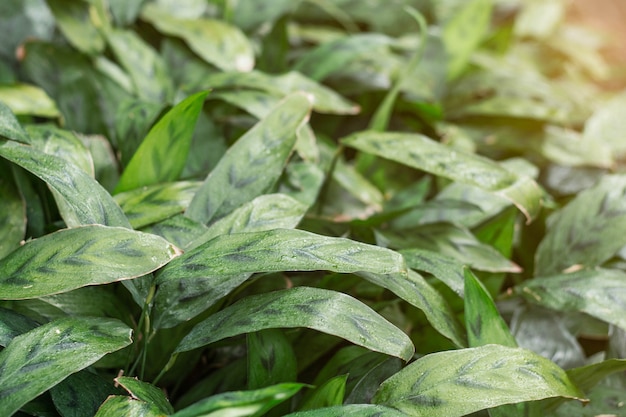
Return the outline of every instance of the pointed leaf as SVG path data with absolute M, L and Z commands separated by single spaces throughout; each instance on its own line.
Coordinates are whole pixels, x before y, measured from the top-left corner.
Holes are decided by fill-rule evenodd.
M 174 410 L 162 390 L 155 386 L 137 379 L 128 377 L 119 377 L 114 380 L 133 396 L 133 398 L 149 403 L 158 408 L 161 413 L 166 414 L 173 414 Z
M 307 411 L 300 411 L 289 414 L 285 417 L 405 417 L 407 415 L 395 409 L 378 405 L 362 404 L 356 404 L 354 405 L 349 405 L 330 407 Z
M 626 359 L 609 359 L 601 362 L 585 366 L 571 369 L 567 371 L 568 376 L 570 380 L 583 390 L 589 390 L 592 388 L 602 380 L 613 373 L 626 371 Z
M 498 311 L 496 306 L 488 291 L 469 268 L 464 268 L 465 280 L 465 290 L 464 305 L 465 319 L 468 335 L 469 347 L 476 347 L 488 344 L 497 344 L 510 347 L 517 347 L 517 344 L 506 323 Z
M 343 375 L 340 375 L 330 379 L 310 393 L 303 402 L 300 410 L 308 410 L 334 406 L 343 404 L 346 387 L 346 383 L 348 376 L 347 374 Z
M 616 254 L 626 243 L 626 234 L 622 231 L 626 230 L 626 175 L 605 175 L 597 185 L 580 193 L 562 209 L 552 215 L 548 224 L 548 229 L 536 252 L 535 275 L 542 276 L 556 274 L 574 266 L 591 268 L 600 265 Z
M 54 15 L 56 23 L 61 31 L 70 43 L 82 52 L 94 55 L 100 52 L 104 49 L 104 41 L 96 25 L 91 21 L 90 14 L 90 3 L 79 1 L 45 0 Z
M 238 28 L 220 20 L 204 19 L 184 19 L 174 17 L 153 3 L 149 3 L 141 10 L 141 18 L 151 23 L 161 32 L 165 34 L 180 37 L 188 44 L 191 49 L 207 62 L 222 70 L 251 71 L 254 66 L 254 52 L 252 46 L 244 34 Z
M 264 415 L 270 409 L 295 395 L 304 385 L 296 383 L 284 383 L 256 390 L 228 392 L 215 395 L 192 405 L 171 415 L 171 417 L 199 417 L 211 415 L 236 416 L 251 416 L 255 417 Z
M 460 296 L 463 297 L 464 293 L 464 265 L 451 257 L 435 251 L 414 248 L 412 249 L 404 249 L 399 251 L 404 257 L 408 267 L 419 271 L 423 271 L 433 275 L 436 278 L 443 282 L 451 289 Z
M 220 276 L 245 273 L 266 272 L 327 270 L 344 273 L 352 273 L 362 271 L 383 274 L 399 273 L 406 274 L 406 270 L 402 256 L 388 249 L 342 238 L 327 237 L 300 230 L 276 229 L 262 232 L 239 233 L 220 236 L 184 254 L 176 260 L 169 263 L 157 276 L 157 284 L 186 278 Z
M 21 247 L 0 261 L 0 299 L 17 299 L 34 298 L 68 291 L 88 285 L 100 284 L 130 279 L 147 274 L 162 266 L 180 253 L 176 248 L 160 237 L 123 228 L 114 228 L 94 225 L 62 230 L 31 241 Z
M 374 154 L 429 173 L 463 183 L 474 185 L 502 196 L 513 202 L 524 214 L 529 221 L 535 218 L 539 211 L 542 194 L 536 183 L 528 177 L 518 177 L 493 161 L 481 156 L 464 152 L 439 143 L 423 135 L 391 132 L 364 131 L 351 135 L 341 141 L 346 145 L 355 148 L 363 152 Z
M 131 329 L 117 320 L 101 318 L 83 318 L 69 317 L 48 323 L 13 339 L 5 349 L 0 352 L 0 409 L 9 416 L 22 406 L 42 393 L 57 384 L 71 374 L 87 367 L 108 353 L 116 351 L 130 344 Z
M 414 352 L 414 347 L 408 336 L 361 302 L 347 295 L 329 290 L 301 287 L 247 297 L 211 316 L 194 327 L 177 348 L 177 352 L 188 351 L 233 336 L 270 328 L 285 328 L 306 327 L 343 338 L 357 345 L 406 360 L 410 359 Z
M 94 417 L 163 417 L 163 414 L 159 408 L 152 404 L 126 396 L 110 396 L 100 407 Z
M 378 404 L 394 407 L 410 416 L 449 417 L 463 416 L 473 412 L 502 405 L 560 396 L 570 398 L 581 399 L 583 394 L 572 384 L 563 370 L 548 360 L 530 351 L 497 345 L 487 345 L 476 348 L 439 352 L 424 356 L 397 373 L 382 384 L 373 401 Z
M 583 312 L 626 330 L 626 293 L 623 286 L 626 281 L 626 273 L 619 270 L 599 269 L 585 270 L 572 273 L 534 279 L 527 281 L 515 288 L 517 293 L 532 302 L 551 309 L 568 312 L 574 311 Z
M 297 366 L 295 354 L 290 342 L 280 329 L 267 329 L 262 331 L 248 334 L 247 339 L 248 365 L 248 389 L 256 389 L 280 383 L 293 381 L 297 380 Z
M 0 100 L 0 138 L 2 137 L 26 144 L 29 144 L 31 140 L 28 135 L 19 123 L 12 110 L 7 104 Z
M 88 224 L 102 224 L 113 226 L 130 227 L 128 221 L 119 207 L 105 189 L 80 168 L 58 157 L 46 154 L 31 147 L 14 142 L 0 141 L 0 156 L 26 169 L 47 183 L 50 188 L 54 190 L 65 199 L 65 207 L 69 215 L 64 219 L 70 227 Z
M 255 125 L 234 144 L 211 172 L 189 206 L 186 215 L 199 222 L 209 223 L 229 213 L 241 205 L 266 192 L 277 182 L 295 145 L 297 128 L 308 120 L 311 102 L 305 94 L 294 94 L 281 101 L 268 116 Z
M 184 181 L 147 186 L 120 193 L 115 195 L 114 199 L 120 206 L 129 220 L 133 228 L 138 229 L 150 224 L 158 222 L 183 212 L 188 206 L 194 195 L 200 186 L 200 182 Z
M 69 376 L 60 383 L 54 386 L 50 391 L 54 406 L 63 417 L 94 416 L 101 405 L 108 397 L 121 391 L 116 388 L 111 380 L 85 369 Z
M 131 159 L 123 173 L 115 190 L 116 193 L 158 183 L 177 180 L 184 168 L 189 150 L 196 122 L 208 92 L 200 92 L 186 98 L 175 106 L 162 117 L 152 128 Z
M 38 87 L 28 84 L 19 83 L 12 85 L 0 85 L 0 102 L 4 102 L 12 111 L 15 115 L 28 115 L 51 118 L 59 118 L 61 114 L 55 103 L 44 90 Z
M 134 32 L 127 30 L 113 29 L 106 32 L 107 41 L 117 60 L 130 76 L 134 85 L 135 94 L 141 99 L 150 102 L 157 102 L 169 101 L 173 93 L 173 86 L 166 66 L 160 55 Z

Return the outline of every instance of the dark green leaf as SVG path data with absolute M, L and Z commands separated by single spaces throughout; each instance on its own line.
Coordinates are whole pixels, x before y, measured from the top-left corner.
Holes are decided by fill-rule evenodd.
M 26 203 L 15 184 L 14 179 L 8 164 L 0 160 L 0 201 L 2 201 L 2 209 L 0 212 L 0 259 L 4 257 L 18 247 L 25 236 L 27 223 L 26 216 Z
M 616 254 L 626 243 L 626 236 L 623 232 L 626 228 L 626 200 L 623 196 L 626 192 L 626 175 L 607 175 L 595 186 L 578 194 L 573 200 L 562 209 L 552 215 L 548 223 L 548 230 L 537 250 L 536 254 L 535 275 L 542 276 L 561 273 L 569 268 L 576 267 L 592 268 L 601 264 Z
M 626 294 L 623 290 L 626 279 L 626 273 L 620 270 L 594 269 L 534 279 L 525 282 L 516 287 L 516 292 L 532 302 L 551 309 L 568 312 L 583 312 L 617 326 L 626 329 Z
M 348 375 L 340 375 L 330 379 L 309 394 L 304 401 L 300 409 L 304 411 L 309 410 L 340 405 L 343 403 Z
M 37 327 L 38 325 L 35 321 L 14 311 L 3 308 L 0 307 L 0 346 L 6 347 L 13 338 L 29 331 Z
M 120 206 L 129 220 L 133 228 L 137 229 L 153 223 L 156 223 L 182 212 L 187 208 L 195 193 L 200 186 L 200 182 L 185 181 L 175 182 L 146 186 L 117 194 L 113 197 Z
M 333 291 L 303 287 L 247 297 L 213 315 L 196 325 L 176 349 L 177 353 L 204 346 L 225 338 L 269 328 L 286 328 L 305 327 L 341 337 L 355 344 L 380 352 L 407 360 L 413 355 L 414 348 L 410 340 L 405 334 L 368 307 L 350 296 Z
M 297 367 L 296 358 L 292 348 L 290 342 L 280 330 L 276 329 L 267 329 L 265 330 L 248 334 L 247 338 L 248 366 L 248 389 L 256 389 L 280 383 L 297 381 Z
M 161 32 L 165 34 L 180 37 L 188 44 L 191 49 L 207 62 L 223 70 L 250 71 L 254 66 L 254 52 L 249 41 L 239 29 L 223 21 L 208 19 L 184 19 L 175 17 L 165 11 L 153 2 L 142 7 L 141 18 L 151 23 Z
M 464 269 L 465 282 L 464 307 L 466 328 L 468 333 L 469 347 L 476 347 L 488 344 L 497 344 L 510 347 L 517 347 L 516 341 L 498 310 L 488 291 L 468 267 Z
M 195 125 L 208 92 L 201 92 L 190 96 L 176 105 L 159 120 L 152 128 L 133 156 L 123 173 L 115 190 L 120 192 L 158 183 L 177 180 L 184 168 L 191 142 Z
M 65 220 L 68 226 L 77 226 L 87 224 L 102 224 L 113 226 L 130 227 L 128 221 L 119 207 L 108 193 L 93 178 L 76 166 L 58 157 L 46 154 L 31 147 L 13 142 L 9 142 L 0 140 L 0 156 L 1 156 L 31 172 L 43 180 L 65 200 L 64 207 L 67 211 Z
M 304 385 L 296 383 L 284 383 L 256 390 L 228 392 L 210 397 L 175 413 L 171 417 L 200 417 L 210 415 L 223 415 L 250 416 L 257 417 L 262 415 L 270 409 L 295 395 Z
M 374 398 L 375 403 L 396 408 L 410 416 L 449 417 L 463 416 L 473 412 L 506 404 L 530 401 L 559 396 L 569 398 L 583 399 L 583 394 L 572 383 L 563 370 L 548 360 L 530 351 L 498 345 L 487 345 L 476 348 L 439 352 L 424 356 L 384 382 Z
M 91 416 L 95 415 L 101 404 L 106 400 L 108 396 L 118 393 L 111 380 L 107 380 L 100 376 L 88 370 L 84 370 L 69 376 L 60 383 L 53 387 L 50 391 L 55 407 L 63 417 L 76 417 Z
M 229 213 L 241 205 L 270 190 L 279 178 L 295 144 L 297 128 L 308 119 L 311 104 L 308 96 L 301 94 L 294 94 L 281 101 L 268 116 L 258 123 L 234 144 L 211 172 L 192 201 L 186 213 L 191 219 L 204 223 L 210 223 Z
M 34 298 L 68 291 L 88 285 L 99 284 L 135 278 L 149 273 L 164 265 L 180 253 L 176 248 L 160 237 L 123 228 L 114 228 L 94 225 L 59 231 L 29 242 L 0 261 L 0 299 L 15 299 Z
M 133 396 L 133 398 L 146 402 L 156 407 L 162 414 L 173 414 L 174 410 L 163 392 L 155 386 L 139 380 L 135 378 L 125 377 L 119 377 L 114 380 Z
M 487 158 L 449 147 L 420 134 L 367 131 L 352 134 L 342 140 L 345 145 L 398 162 L 402 164 L 459 182 L 477 186 L 506 198 L 511 201 L 522 211 L 529 221 L 535 218 L 538 213 L 542 196 L 541 190 L 533 180 L 527 177 L 520 177 Z
M 117 320 L 101 318 L 66 318 L 51 322 L 14 338 L 5 349 L 0 352 L 0 409 L 9 415 L 40 394 L 57 384 L 68 376 L 90 365 L 108 353 L 118 350 L 130 344 L 130 329 Z

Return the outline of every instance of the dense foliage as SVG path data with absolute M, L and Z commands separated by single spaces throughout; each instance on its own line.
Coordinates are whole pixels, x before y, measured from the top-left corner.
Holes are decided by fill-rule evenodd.
M 602 39 L 567 19 L 566 1 L 478 0 L 2 0 L 0 8 L 0 416 L 375 416 L 568 416 L 625 415 L 626 381 L 626 179 L 626 95 L 617 92 L 624 81 L 602 55 Z

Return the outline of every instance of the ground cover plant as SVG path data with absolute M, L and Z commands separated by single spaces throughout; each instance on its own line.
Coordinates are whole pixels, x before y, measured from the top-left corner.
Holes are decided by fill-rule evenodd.
M 479 0 L 71 0 L 3 0 L 0 9 L 0 416 L 442 416 L 617 416 L 626 413 L 626 140 L 626 103 L 621 72 L 602 53 L 605 41 L 567 18 L 567 1 Z

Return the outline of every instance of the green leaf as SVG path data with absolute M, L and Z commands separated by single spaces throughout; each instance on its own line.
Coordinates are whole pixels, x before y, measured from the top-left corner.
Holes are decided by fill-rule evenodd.
M 103 377 L 88 370 L 83 370 L 69 376 L 50 390 L 54 406 L 63 417 L 70 417 L 91 416 L 95 415 L 101 404 L 106 400 L 108 396 L 118 393 L 111 380 L 108 380 Z
M 464 265 L 460 262 L 447 255 L 442 254 L 436 251 L 413 248 L 414 249 L 404 249 L 399 251 L 404 257 L 408 267 L 419 271 L 423 271 L 431 274 L 444 283 L 457 294 L 462 297 L 464 294 L 464 272 L 463 274 Z
M 491 18 L 492 4 L 491 0 L 471 0 L 464 3 L 460 10 L 456 12 L 443 28 L 443 39 L 446 50 L 450 57 L 450 61 L 448 71 L 448 78 L 453 79 L 459 76 L 465 68 L 469 60 L 471 55 L 481 42 L 486 35 L 489 29 Z
M 420 134 L 367 131 L 363 131 L 351 135 L 341 140 L 345 145 L 369 153 L 418 169 L 459 182 L 477 186 L 481 188 L 506 198 L 511 201 L 522 211 L 529 221 L 535 218 L 539 211 L 542 194 L 540 189 L 534 181 L 527 177 L 518 178 L 515 174 L 507 170 L 496 163 L 482 156 L 472 154 L 446 146 Z
M 254 66 L 254 52 L 251 44 L 244 34 L 238 28 L 220 20 L 204 19 L 187 19 L 177 18 L 166 12 L 153 2 L 142 7 L 141 18 L 151 23 L 162 33 L 182 38 L 192 50 L 207 62 L 224 71 L 234 70 L 239 71 L 251 71 Z
M 4 257 L 18 247 L 25 236 L 27 224 L 26 213 L 27 208 L 26 203 L 15 184 L 8 162 L 0 161 L 0 201 L 2 201 L 2 209 L 0 212 L 0 259 Z
M 105 46 L 104 41 L 98 29 L 91 20 L 90 15 L 90 8 L 92 7 L 88 2 L 76 1 L 50 0 L 45 0 L 54 15 L 57 24 L 63 34 L 73 46 L 82 52 L 91 55 L 101 53 Z
M 354 405 L 349 405 L 330 407 L 307 411 L 300 411 L 289 414 L 285 417 L 405 417 L 407 415 L 395 409 L 378 405 L 362 404 L 356 404 Z
M 410 359 L 414 352 L 414 348 L 408 336 L 361 302 L 344 294 L 328 290 L 303 287 L 296 288 L 247 297 L 213 315 L 196 325 L 181 342 L 175 351 L 180 352 L 191 350 L 233 336 L 270 328 L 285 328 L 306 327 L 343 338 L 357 345 L 406 360 Z
M 269 230 L 269 231 L 242 233 L 220 236 L 194 249 L 187 252 L 176 260 L 171 262 L 158 274 L 156 283 L 161 284 L 165 282 L 197 277 L 213 277 L 247 273 L 264 272 L 327 270 L 341 273 L 368 272 L 383 274 L 399 273 L 406 274 L 406 270 L 402 256 L 397 253 L 387 249 L 347 239 L 323 236 L 300 230 L 282 229 Z
M 28 144 L 32 141 L 26 132 L 19 123 L 11 108 L 0 99 L 0 137 L 12 140 L 26 144 Z
M 585 366 L 571 369 L 566 371 L 570 380 L 583 390 L 589 390 L 592 388 L 602 380 L 613 373 L 626 371 L 626 359 L 609 359 L 601 362 Z
M 110 396 L 100 407 L 94 417 L 163 417 L 163 414 L 159 408 L 152 404 L 126 396 Z
M 532 302 L 551 309 L 568 312 L 583 312 L 626 330 L 626 294 L 623 289 L 626 278 L 626 273 L 619 270 L 614 270 L 597 268 L 592 270 L 585 270 L 571 273 L 533 279 L 526 281 L 515 288 L 517 293 Z
M 0 155 L 29 171 L 47 183 L 50 188 L 54 190 L 65 199 L 64 205 L 67 217 L 64 219 L 69 227 L 87 224 L 102 224 L 113 226 L 130 227 L 128 221 L 119 207 L 105 189 L 80 168 L 56 156 L 46 154 L 26 145 L 0 140 Z
M 115 57 L 130 76 L 134 85 L 135 94 L 141 99 L 150 102 L 158 102 L 169 101 L 173 95 L 173 86 L 166 66 L 163 60 L 153 48 L 139 37 L 137 33 L 127 30 L 113 29 L 106 32 L 106 39 Z
M 101 318 L 85 318 L 69 317 L 51 322 L 14 338 L 5 349 L 0 352 L 0 408 L 9 416 L 25 404 L 64 379 L 71 374 L 87 367 L 108 353 L 116 351 L 130 344 L 131 329 L 117 320 Z
M 200 186 L 200 182 L 184 181 L 151 185 L 116 194 L 114 198 L 124 212 L 129 220 L 132 227 L 136 229 L 158 222 L 183 212 L 187 208 L 195 193 Z
M 297 367 L 296 358 L 290 342 L 280 330 L 276 329 L 267 329 L 262 331 L 251 333 L 247 335 L 247 343 L 248 389 L 256 389 L 280 383 L 293 381 L 297 380 Z
M 28 115 L 51 118 L 59 118 L 61 114 L 55 103 L 47 94 L 43 89 L 29 84 L 18 83 L 11 85 L 0 85 L 0 102 L 4 102 L 11 110 L 15 115 Z
M 517 343 L 504 320 L 501 316 L 489 292 L 468 267 L 464 269 L 465 283 L 464 287 L 465 291 L 464 302 L 465 321 L 468 334 L 469 347 L 476 347 L 488 344 L 497 344 L 510 347 L 517 347 Z
M 162 266 L 180 253 L 176 248 L 160 237 L 123 228 L 116 228 L 94 225 L 62 230 L 42 237 L 29 242 L 0 261 L 0 299 L 24 299 L 65 292 L 84 286 L 130 279 L 147 274 Z
M 291 153 L 296 140 L 296 130 L 308 119 L 311 103 L 305 94 L 294 94 L 281 101 L 270 114 L 237 140 L 208 176 L 190 204 L 186 215 L 199 222 L 210 223 L 229 213 L 241 205 L 270 190 L 278 180 Z
M 583 398 L 583 394 L 572 383 L 563 370 L 548 360 L 528 350 L 497 345 L 486 345 L 481 347 L 435 353 L 422 357 L 383 383 L 373 400 L 375 403 L 395 408 L 410 416 L 449 417 L 463 416 L 481 410 L 507 404 L 531 401 L 558 396 L 579 399 Z
M 536 252 L 535 274 L 541 276 L 557 274 L 573 267 L 578 268 L 591 268 L 600 265 L 612 257 L 626 244 L 626 236 L 623 232 L 626 228 L 626 200 L 622 197 L 626 191 L 626 175 L 605 175 L 597 185 L 580 193 L 562 209 L 556 212 L 549 218 L 547 231 Z
M 218 394 L 201 401 L 175 413 L 170 417 L 200 417 L 209 415 L 238 416 L 262 416 L 269 410 L 279 404 L 295 395 L 304 385 L 296 383 L 284 383 L 256 390 L 246 391 L 237 391 Z
M 599 107 L 590 118 L 586 121 L 583 133 L 584 139 L 593 142 L 599 142 L 605 146 L 608 145 L 614 158 L 621 159 L 626 155 L 626 146 L 620 133 L 625 127 L 625 116 L 626 94 L 620 94 L 615 96 Z
M 174 410 L 163 392 L 155 386 L 139 380 L 135 378 L 125 377 L 119 377 L 114 380 L 133 396 L 133 398 L 146 402 L 156 407 L 162 414 L 173 414 Z
M 94 176 L 94 162 L 89 151 L 83 143 L 74 132 L 58 128 L 51 124 L 27 125 L 26 130 L 31 138 L 31 145 L 35 148 L 47 154 L 57 156 L 77 166 L 92 177 Z
M 0 346 L 6 347 L 12 339 L 37 327 L 38 325 L 35 321 L 12 310 L 10 310 L 0 307 Z
M 304 401 L 301 407 L 302 411 L 340 405 L 343 403 L 348 375 L 344 375 L 340 375 L 330 379 L 310 393 Z
M 401 273 L 382 274 L 378 273 L 358 272 L 358 275 L 379 286 L 388 289 L 398 296 L 412 305 L 420 309 L 425 315 L 428 321 L 437 331 L 450 340 L 458 347 L 467 347 L 466 336 L 464 330 L 456 318 L 454 312 L 444 297 L 427 282 L 421 275 L 410 269 L 408 275 Z
M 115 190 L 116 193 L 158 183 L 177 180 L 184 168 L 189 150 L 195 125 L 208 92 L 199 92 L 188 97 L 176 105 L 161 118 L 152 128 L 131 159 L 123 173 Z

